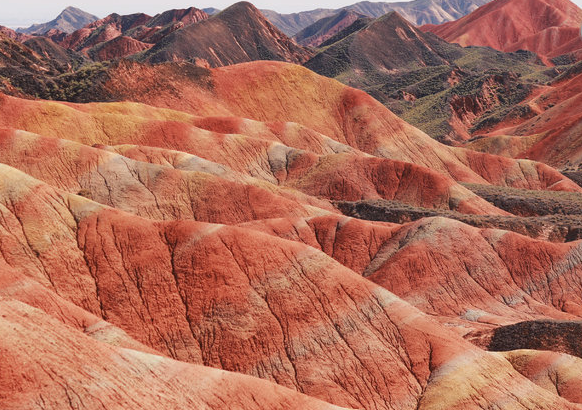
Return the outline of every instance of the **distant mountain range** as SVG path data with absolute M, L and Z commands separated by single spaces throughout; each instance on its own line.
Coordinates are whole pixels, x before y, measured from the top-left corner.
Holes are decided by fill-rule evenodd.
M 430 25 L 422 27 L 423 30 L 433 32 L 449 42 L 457 43 L 463 46 L 488 46 L 499 50 L 511 52 L 522 49 L 529 50 L 549 59 L 572 53 L 582 52 L 582 41 L 580 29 L 582 22 L 582 10 L 569 0 L 504 0 L 492 2 L 470 14 L 456 21 L 436 26 Z
M 45 23 L 39 24 L 35 24 L 27 28 L 17 30 L 17 32 L 27 34 L 44 34 L 51 30 L 57 30 L 66 33 L 71 33 L 99 19 L 100 18 L 96 16 L 74 7 L 68 7 L 60 13 L 55 19 Z
M 375 18 L 379 17 L 390 11 L 398 11 L 403 17 L 417 25 L 432 24 L 438 24 L 449 21 L 455 20 L 475 10 L 490 0 L 414 0 L 409 2 L 371 2 L 367 1 L 359 2 L 349 6 L 338 9 L 319 9 L 290 14 L 283 14 L 270 10 L 261 10 L 264 16 L 273 24 L 285 34 L 291 37 L 297 34 L 302 30 L 324 18 L 331 18 L 344 10 Z M 48 22 L 16 30 L 19 34 L 42 35 L 52 30 L 69 34 L 84 27 L 100 18 L 96 16 L 74 7 L 67 7 L 54 19 Z M 222 10 L 212 7 L 202 9 L 208 16 L 217 14 Z
M 430 33 L 424 33 L 396 12 L 391 12 L 375 20 L 360 19 L 324 43 L 319 53 L 306 63 L 306 67 L 320 74 L 337 79 L 343 83 L 366 91 L 409 122 L 435 138 L 450 143 L 458 143 L 471 138 L 471 128 L 483 117 L 504 110 L 523 99 L 532 88 L 533 81 L 527 81 L 518 76 L 547 71 L 545 67 L 535 54 L 526 52 L 510 54 L 483 47 L 463 48 L 449 43 Z
M 220 9 L 215 8 L 211 7 L 201 9 L 209 15 L 213 15 L 218 13 L 219 11 L 220 13 Z
M 169 10 L 152 17 L 142 13 L 127 15 L 113 14 L 68 34 L 53 28 L 33 43 L 30 36 L 4 28 L 1 33 L 29 47 L 30 61 L 41 59 L 35 66 L 46 67 L 56 78 L 47 80 L 41 72 L 29 69 L 25 63 L 19 65 L 19 71 L 11 75 L 13 85 L 46 98 L 60 98 L 59 75 L 71 67 L 77 67 L 92 61 L 106 61 L 127 58 L 148 63 L 192 62 L 205 67 L 218 67 L 259 60 L 274 60 L 301 64 L 318 73 L 366 91 L 407 121 L 439 140 L 451 144 L 462 144 L 501 120 L 541 82 L 551 81 L 561 70 L 549 70 L 542 62 L 549 63 L 542 53 L 541 60 L 533 53 L 523 52 L 506 53 L 502 43 L 486 44 L 501 51 L 480 47 L 464 48 L 449 43 L 430 33 L 425 33 L 398 12 L 393 11 L 374 19 L 364 13 L 345 8 L 310 25 L 294 36 L 295 42 L 278 29 L 252 4 L 242 1 L 222 11 L 211 9 L 212 15 L 196 8 Z M 425 30 L 465 29 L 468 35 L 458 34 L 465 41 L 473 41 L 480 33 L 483 38 L 502 40 L 499 36 L 488 36 L 487 31 L 497 14 L 522 9 L 531 2 L 548 17 L 543 21 L 536 20 L 526 24 L 543 33 L 547 25 L 563 23 L 571 26 L 580 18 L 576 7 L 565 0 L 495 0 L 460 20 L 471 24 L 446 23 L 440 26 L 424 25 Z M 367 13 L 377 12 L 383 3 L 359 3 L 354 6 Z M 560 57 L 559 63 L 568 64 L 578 60 L 574 54 Z M 51 57 L 60 63 L 57 67 L 51 61 Z M 47 86 L 54 81 L 57 86 Z
M 352 25 L 355 21 L 362 18 L 366 18 L 366 16 L 351 10 L 345 9 L 341 9 L 338 13 L 331 16 L 323 18 L 302 30 L 293 37 L 293 39 L 303 46 L 317 47 L 324 42 L 347 27 Z
M 458 19 L 470 13 L 490 0 L 414 0 L 409 2 L 371 2 L 367 1 L 359 2 L 349 6 L 338 9 L 318 9 L 290 14 L 281 14 L 271 10 L 260 10 L 272 23 L 289 36 L 294 36 L 302 30 L 321 19 L 330 17 L 345 9 L 371 17 L 377 18 L 391 11 L 396 11 L 409 21 L 416 25 L 437 24 Z
M 142 13 L 127 15 L 112 14 L 69 34 L 54 29 L 47 32 L 45 36 L 64 48 L 80 53 L 96 61 L 104 61 L 127 57 L 143 61 L 157 62 L 172 61 L 198 61 L 201 65 L 220 66 L 257 60 L 278 60 L 302 64 L 314 54 L 310 50 L 298 45 L 275 27 L 251 3 L 241 2 L 211 16 L 202 10 L 196 8 L 169 10 L 153 17 Z
M 68 35 L 64 35 L 60 32 L 48 33 L 53 40 L 62 46 L 82 53 L 98 61 L 104 61 L 129 56 L 147 50 L 173 32 L 191 24 L 209 18 L 206 13 L 196 8 L 192 7 L 187 9 L 169 10 L 152 17 L 142 13 L 127 15 L 112 14 L 103 19 L 94 22 Z
M 308 60 L 312 55 L 310 51 L 299 46 L 277 29 L 251 4 L 247 2 L 239 2 L 203 21 L 185 27 L 169 35 L 137 59 L 155 62 L 201 59 L 206 61 L 211 66 L 215 67 L 256 60 L 273 60 L 286 61 L 300 64 Z

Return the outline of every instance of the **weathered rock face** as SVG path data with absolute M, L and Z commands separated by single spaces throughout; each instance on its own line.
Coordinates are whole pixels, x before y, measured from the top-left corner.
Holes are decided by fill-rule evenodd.
M 145 43 L 126 36 L 120 36 L 108 41 L 104 42 L 94 47 L 88 51 L 89 56 L 94 60 L 101 61 L 113 60 L 142 52 L 151 48 L 152 44 Z
M 344 200 L 367 198 L 395 199 L 414 205 L 457 210 L 464 213 L 491 214 L 506 214 L 452 180 L 427 169 L 396 161 L 374 158 L 362 158 L 354 154 L 334 154 L 320 156 L 269 143 L 262 152 L 260 148 L 244 163 L 240 155 L 230 159 L 238 162 L 217 163 L 196 156 L 169 150 L 126 146 L 106 149 L 119 151 L 123 156 L 68 141 L 36 136 L 28 133 L 3 130 L 0 134 L 0 160 L 47 182 L 73 193 L 83 192 L 93 200 L 147 217 L 166 219 L 192 218 L 197 220 L 222 223 L 236 223 L 255 219 L 305 215 L 316 215 L 332 211 L 331 205 L 323 199 Z M 237 145 L 225 145 L 222 153 L 215 144 L 212 160 L 222 161 Z M 226 197 L 230 197 L 229 204 L 216 211 L 215 204 Z M 245 145 L 241 155 L 252 153 L 252 146 Z M 425 189 L 418 189 L 416 181 L 424 181 Z M 64 164 L 64 171 L 54 167 L 56 163 Z M 264 162 L 258 157 L 263 151 L 266 155 Z M 250 171 L 255 178 L 241 173 Z M 206 153 L 197 149 L 195 153 L 201 155 Z M 34 152 L 34 159 L 30 158 L 30 152 Z M 234 172 L 229 165 L 239 170 Z
M 460 409 L 578 409 L 574 395 L 554 391 L 506 357 L 470 343 L 463 336 L 526 320 L 581 318 L 579 242 L 553 244 L 498 230 L 481 230 L 444 218 L 430 218 L 403 225 L 359 220 L 341 215 L 333 205 L 337 200 L 378 199 L 477 217 L 513 217 L 457 183 L 457 179 L 539 189 L 581 191 L 579 187 L 548 166 L 446 147 L 401 120 L 365 94 L 292 65 L 264 62 L 211 70 L 184 64 L 151 66 L 127 62 L 105 71 L 100 93 L 125 102 L 78 104 L 0 97 L 0 331 L 5 335 L 0 342 L 7 370 L 0 375 L 0 408 L 57 408 L 63 399 L 80 408 L 192 407 L 197 408 L 269 408 Z
M 581 190 L 578 186 L 547 166 L 529 161 L 517 161 L 442 145 L 400 119 L 364 92 L 349 88 L 294 65 L 272 62 L 255 62 L 210 71 L 205 69 L 184 65 L 149 66 L 132 63 L 119 64 L 108 73 L 109 79 L 94 91 L 114 99 L 137 101 L 164 108 L 176 109 L 200 116 L 249 118 L 256 121 L 271 123 L 298 123 L 324 136 L 318 139 L 327 146 L 328 152 L 336 150 L 339 143 L 375 156 L 412 163 L 429 168 L 463 182 L 487 183 L 533 189 Z M 139 136 L 134 128 L 114 122 L 115 127 L 123 127 L 137 139 L 133 143 L 177 149 L 171 145 L 187 140 L 183 113 L 169 118 L 181 120 L 167 125 L 138 118 L 140 125 Z M 88 142 L 115 145 L 115 143 L 96 138 L 100 131 L 94 121 L 83 126 L 82 131 L 75 120 L 60 123 L 58 135 L 45 131 L 56 127 L 29 121 L 27 125 L 17 121 L 24 121 L 25 116 L 16 114 L 16 120 L 11 116 L 2 124 L 46 135 L 51 135 L 66 139 L 82 133 L 84 143 Z M 282 141 L 285 145 L 311 151 L 315 138 L 306 139 L 306 133 L 297 133 L 294 128 L 286 126 L 278 130 L 272 130 L 270 134 L 287 136 L 294 141 Z M 254 127 L 251 121 L 237 121 L 242 135 L 270 132 L 264 127 L 259 131 L 248 131 Z M 160 142 L 154 143 L 144 141 L 154 133 Z M 258 91 L 265 97 L 258 99 L 249 97 Z M 280 94 L 274 95 L 269 89 L 280 89 Z M 210 122 L 204 127 L 213 129 L 214 125 Z M 34 119 L 39 115 L 28 111 Z M 158 137 L 163 131 L 165 139 Z M 147 120 L 163 117 L 158 115 Z M 230 143 L 231 138 L 222 140 Z
M 150 221 L 100 206 L 88 200 L 55 190 L 10 168 L 2 166 L 3 233 L 14 223 L 21 225 L 21 237 L 2 234 L 2 255 L 11 266 L 27 267 L 27 276 L 74 303 L 115 324 L 121 324 L 129 335 L 171 357 L 257 376 L 343 406 L 375 408 L 433 408 L 444 403 L 451 408 L 478 408 L 467 403 L 465 393 L 477 389 L 485 400 L 502 397 L 510 398 L 519 384 L 527 383 L 531 391 L 524 407 L 569 408 L 567 403 L 537 388 L 513 370 L 509 363 L 468 344 L 400 299 L 311 247 L 245 229 L 183 221 L 165 223 Z M 443 386 L 456 382 L 461 372 L 472 375 L 456 393 L 442 396 Z M 84 399 L 88 394 L 77 383 L 78 374 L 64 374 L 62 361 L 60 373 Z M 79 342 L 68 341 L 57 325 L 53 331 L 73 345 L 69 348 L 83 360 L 84 351 L 77 352 Z M 100 350 L 89 342 L 86 347 L 97 361 Z M 42 359 L 53 363 L 61 360 L 51 352 Z M 24 384 L 23 390 L 36 391 L 35 384 Z M 183 377 L 189 380 L 187 366 L 182 364 Z M 115 367 L 114 376 L 126 374 Z M 282 399 L 270 394 L 275 403 Z M 378 366 L 378 357 L 383 357 L 382 366 Z M 22 359 L 17 355 L 13 362 L 19 363 Z M 68 363 L 64 369 L 77 369 Z
M 16 73 L 27 75 L 51 72 L 57 72 L 60 64 L 58 56 L 48 55 L 34 50 L 34 45 L 30 48 L 13 37 L 0 31 L 0 67 L 7 78 L 14 79 Z M 55 47 L 61 49 L 64 53 L 66 51 L 55 45 Z M 26 42 L 27 39 L 19 39 Z
M 580 315 L 580 299 L 576 296 L 579 292 L 573 282 L 579 274 L 578 269 L 572 262 L 578 258 L 578 244 L 551 244 L 532 240 L 516 234 L 499 231 L 483 231 L 461 226 L 446 219 L 436 219 L 418 223 L 401 232 L 399 238 L 388 243 L 378 255 L 391 255 L 386 264 L 381 257 L 373 261 L 363 275 L 409 300 L 423 310 L 442 314 L 451 309 L 448 314 L 473 321 L 497 323 L 518 318 L 542 316 L 569 319 Z M 426 276 L 426 272 L 436 273 L 433 280 Z M 412 272 L 417 272 L 417 279 L 409 277 Z M 441 233 L 455 230 L 456 235 Z M 552 268 L 547 268 L 550 259 Z M 399 278 L 398 272 L 404 272 Z M 427 256 L 418 258 L 422 254 Z
M 0 92 L 6 92 L 11 94 L 28 98 L 41 90 L 48 90 L 54 88 L 53 80 L 86 63 L 87 58 L 73 51 L 65 49 L 47 38 L 23 35 L 11 36 L 0 30 Z
M 507 352 L 504 355 L 510 362 L 517 371 L 538 385 L 560 396 L 573 403 L 582 403 L 582 399 L 579 388 L 582 360 L 573 356 L 545 351 L 521 350 Z
M 301 408 L 323 410 L 339 408 L 273 384 L 255 378 L 175 361 L 161 356 L 134 350 L 116 347 L 95 340 L 61 323 L 50 316 L 23 303 L 9 298 L 0 298 L 0 327 L 3 336 L 0 345 L 3 357 L 3 371 L 0 377 L 0 405 L 6 409 L 36 408 L 61 409 L 65 403 L 72 408 L 94 409 L 103 408 L 141 409 L 145 407 L 172 408 L 187 407 L 211 409 L 225 407 L 236 409 L 290 409 Z
M 582 160 L 580 149 L 580 123 L 582 116 L 578 108 L 582 97 L 582 76 L 580 72 L 580 64 L 576 64 L 550 84 L 537 92 L 533 93 L 504 118 L 497 123 L 478 131 L 483 137 L 468 144 L 470 148 L 516 158 L 531 158 L 563 169 L 576 171 Z
M 75 194 L 79 193 L 97 202 L 142 216 L 157 219 L 193 219 L 201 221 L 231 224 L 266 218 L 317 215 L 333 212 L 333 208 L 329 203 L 289 190 L 283 190 L 275 185 L 230 171 L 224 166 L 191 156 L 186 157 L 188 168 L 176 169 L 167 162 L 160 165 L 136 161 L 123 156 L 69 141 L 43 137 L 27 133 L 5 130 L 0 132 L 2 151 L 0 161 L 18 168 L 25 172 L 50 184 Z M 222 201 L 227 201 L 220 207 L 215 206 Z
M 4 26 L 0 26 L 0 34 L 14 40 L 21 42 L 25 41 L 31 37 L 30 35 L 22 34 L 24 33 L 19 33 L 14 30 Z
M 488 329 L 492 325 L 497 326 L 524 320 L 548 318 L 574 320 L 580 317 L 582 302 L 576 279 L 580 274 L 578 264 L 580 243 L 547 243 L 506 231 L 474 228 L 446 218 L 427 218 L 403 226 L 369 222 L 331 215 L 289 222 L 280 220 L 264 222 L 257 221 L 242 225 L 276 236 L 305 243 L 323 251 L 354 271 L 390 290 L 419 309 L 440 318 L 462 334 L 468 333 L 473 329 Z M 506 337 L 508 345 L 504 350 L 523 348 L 543 348 L 551 343 L 529 331 L 524 333 L 524 338 L 540 341 L 538 345 L 511 344 L 512 337 Z M 482 341 L 477 344 L 488 348 L 489 342 Z M 540 325 L 538 333 L 547 333 Z
M 582 47 L 582 40 L 580 36 L 580 24 L 582 24 L 582 11 L 573 3 L 567 0 L 496 0 L 481 7 L 470 14 L 456 21 L 449 22 L 436 26 L 432 25 L 422 26 L 423 30 L 433 32 L 447 41 L 457 43 L 463 46 L 488 46 L 498 50 L 511 52 L 522 49 L 533 51 L 541 56 L 550 58 L 577 51 Z
M 461 96 L 457 95 L 453 95 L 449 102 L 452 113 L 451 124 L 454 129 L 457 137 L 462 136 L 462 139 L 467 140 L 472 138 L 470 131 L 473 126 L 485 113 L 502 105 L 501 99 L 507 99 L 510 94 L 515 91 L 511 89 L 513 85 L 519 82 L 519 77 L 514 73 L 504 73 L 503 75 L 499 74 L 491 74 L 484 77 L 479 83 L 473 93 Z

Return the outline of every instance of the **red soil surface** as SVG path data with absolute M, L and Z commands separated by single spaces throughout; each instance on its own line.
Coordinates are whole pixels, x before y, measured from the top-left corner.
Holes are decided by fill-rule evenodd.
M 481 230 L 444 218 L 429 218 L 402 225 L 363 221 L 341 215 L 332 205 L 332 200 L 383 199 L 474 214 L 507 215 L 459 185 L 457 180 L 541 189 L 581 190 L 549 166 L 444 146 L 407 124 L 367 95 L 289 64 L 262 62 L 211 70 L 171 65 L 151 67 L 125 62 L 112 71 L 104 87 L 122 103 L 70 104 L 0 96 L 0 348 L 3 360 L 0 375 L 0 408 L 37 408 L 139 408 L 332 409 L 336 408 L 393 409 L 580 409 L 575 391 L 580 387 L 578 372 L 555 388 L 532 370 L 551 368 L 547 361 L 531 365 L 500 353 L 487 352 L 462 337 L 527 319 L 578 319 L 582 317 L 580 243 L 547 243 L 501 230 Z
M 313 248 L 246 229 L 188 221 L 155 222 L 95 204 L 89 200 L 56 190 L 8 167 L 2 166 L 3 231 L 2 254 L 7 263 L 25 270 L 26 276 L 97 316 L 121 327 L 131 337 L 175 359 L 250 374 L 342 406 L 377 408 L 427 408 L 445 405 L 449 408 L 480 408 L 471 399 L 475 391 L 484 401 L 511 400 L 516 389 L 528 388 L 529 395 L 519 399 L 525 408 L 576 408 L 566 401 L 538 387 L 517 373 L 507 361 L 473 346 L 399 298 Z M 21 364 L 23 351 L 39 357 L 30 363 L 32 376 L 14 378 L 21 390 L 35 393 L 31 398 L 10 395 L 6 403 L 23 405 L 39 397 L 54 391 L 53 382 L 34 366 L 51 369 L 73 385 L 81 400 L 93 397 L 78 381 L 78 363 L 94 363 L 86 357 L 117 357 L 110 347 L 98 347 L 72 328 L 65 332 L 55 319 L 49 320 L 51 331 L 46 333 L 37 312 L 25 307 L 19 317 L 18 306 L 6 308 L 2 321 L 7 322 L 10 363 Z M 181 368 L 178 386 L 188 385 L 188 366 L 155 357 L 155 363 L 166 363 L 163 373 L 174 366 Z M 34 348 L 17 349 L 9 343 L 24 337 Z M 116 367 L 107 370 L 108 377 L 120 377 L 126 373 Z M 123 401 L 133 394 L 112 383 Z M 58 337 L 58 346 L 35 343 L 40 334 L 45 342 Z M 281 400 L 268 389 L 268 396 L 277 404 Z M 16 375 L 24 369 L 20 366 L 7 374 Z M 220 392 L 217 387 L 209 387 L 209 394 Z M 168 396 L 176 400 L 183 396 L 177 393 Z M 451 384 L 458 386 L 453 392 L 446 388 Z M 137 355 L 149 362 L 154 357 Z M 1 383 L 10 390 L 14 384 Z M 132 369 L 142 364 L 132 362 Z

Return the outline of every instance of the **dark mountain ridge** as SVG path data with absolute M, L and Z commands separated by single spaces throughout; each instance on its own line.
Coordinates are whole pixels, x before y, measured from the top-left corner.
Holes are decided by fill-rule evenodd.
M 438 139 L 450 143 L 457 143 L 471 138 L 470 128 L 487 115 L 494 115 L 499 110 L 506 110 L 523 99 L 536 85 L 537 78 L 548 79 L 557 73 L 548 72 L 537 56 L 528 52 L 505 53 L 482 47 L 463 48 L 446 42 L 431 33 L 424 33 L 396 12 L 392 12 L 369 22 L 358 20 L 331 39 L 322 44 L 320 52 L 304 65 L 320 74 L 334 78 L 348 85 L 365 90 L 403 118 Z
M 292 37 L 302 30 L 321 19 L 330 17 L 345 9 L 371 17 L 377 18 L 391 11 L 396 11 L 408 20 L 417 25 L 430 24 L 437 24 L 455 20 L 470 13 L 488 2 L 488 0 L 415 0 L 408 2 L 375 2 L 363 1 L 338 9 L 318 9 L 289 14 L 281 14 L 271 10 L 262 10 L 263 14 L 276 26 L 286 34 Z
M 139 56 L 139 60 L 151 62 L 175 61 L 182 60 L 186 61 L 203 60 L 214 67 L 227 65 L 256 60 L 271 60 L 286 61 L 300 64 L 308 60 L 312 56 L 310 51 L 298 45 L 286 36 L 274 26 L 251 4 L 247 2 L 239 2 L 201 22 L 187 26 L 171 34 L 158 43 L 150 50 Z

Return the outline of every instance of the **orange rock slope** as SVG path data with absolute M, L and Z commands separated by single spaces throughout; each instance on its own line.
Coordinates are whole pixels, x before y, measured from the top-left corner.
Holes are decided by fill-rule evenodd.
M 132 337 L 169 357 L 260 377 L 341 406 L 372 408 L 480 408 L 472 399 L 475 390 L 484 401 L 511 400 L 516 391 L 527 389 L 528 395 L 519 398 L 524 408 L 576 408 L 520 376 L 507 361 L 471 345 L 400 299 L 311 247 L 246 229 L 188 221 L 154 222 L 100 206 L 86 199 L 56 190 L 8 167 L 2 166 L 2 232 L 2 256 L 11 269 L 21 269 L 28 278 L 93 314 L 120 327 Z M 72 363 L 53 371 L 68 382 L 81 401 L 87 396 L 81 376 L 65 372 L 78 369 Z M 77 352 L 79 342 L 66 340 L 72 329 L 62 332 L 53 324 L 60 349 L 72 343 L 71 350 L 84 361 L 88 351 Z M 40 357 L 31 364 L 43 368 L 44 361 L 60 363 L 59 352 L 34 344 Z M 23 389 L 39 401 L 44 393 L 27 379 Z M 21 328 L 38 314 L 29 311 L 20 318 L 8 316 Z M 189 372 L 180 371 L 178 389 L 188 384 Z M 25 289 L 12 290 L 12 299 L 19 299 Z M 444 394 L 451 384 L 457 385 L 457 392 Z M 130 395 L 115 386 L 115 391 L 124 398 Z M 121 370 L 108 368 L 116 376 L 125 374 Z M 46 377 L 35 383 L 51 386 Z M 277 406 L 283 400 L 268 394 Z M 82 322 L 75 327 L 90 333 Z M 166 368 L 179 365 L 166 362 Z M 270 403 L 257 398 L 265 407 Z M 26 335 L 23 329 L 15 338 Z M 44 334 L 38 325 L 32 328 Z M 24 360 L 17 355 L 14 363 Z M 16 403 L 29 403 L 21 398 Z
M 579 108 L 582 101 L 582 75 L 579 63 L 553 83 L 546 86 L 533 93 L 516 108 L 514 112 L 526 112 L 526 116 L 510 114 L 502 121 L 489 129 L 482 130 L 482 137 L 466 145 L 473 149 L 516 158 L 531 158 L 561 168 L 578 167 L 582 160 L 580 125 L 582 120 L 582 114 Z
M 568 0 L 494 0 L 459 20 L 438 25 L 426 25 L 421 28 L 425 31 L 430 31 L 449 42 L 458 43 L 463 46 L 488 46 L 503 51 L 511 52 L 521 49 L 533 51 L 545 58 L 547 63 L 553 57 L 576 52 L 582 49 L 582 41 L 580 30 L 582 23 L 582 10 Z
M 3 360 L 3 371 L 0 377 L 0 404 L 3 409 L 42 408 L 78 408 L 89 409 L 108 408 L 141 409 L 145 407 L 192 408 L 272 409 L 335 409 L 339 408 L 273 384 L 255 378 L 175 361 L 155 354 L 117 347 L 93 339 L 61 323 L 47 314 L 28 305 L 9 298 L 0 298 L 2 339 L 0 343 Z
M 302 67 L 279 62 L 257 62 L 210 70 L 183 65 L 169 64 L 154 66 L 123 62 L 108 72 L 109 80 L 102 86 L 112 99 L 135 101 L 180 111 L 180 113 L 164 111 L 151 115 L 135 106 L 135 118 L 128 122 L 113 114 L 101 113 L 96 120 L 80 123 L 73 111 L 66 112 L 63 105 L 53 104 L 41 114 L 32 105 L 7 98 L 2 101 L 6 116 L 1 125 L 85 143 L 115 145 L 121 143 L 112 136 L 126 132 L 124 143 L 133 135 L 133 143 L 164 148 L 177 148 L 182 151 L 205 150 L 205 155 L 217 155 L 214 140 L 212 145 L 193 144 L 193 132 L 186 123 L 188 115 L 220 117 L 240 117 L 238 121 L 232 118 L 228 122 L 208 121 L 202 126 L 205 130 L 250 135 L 252 138 L 222 138 L 224 144 L 247 139 L 246 144 L 261 144 L 257 139 L 276 138 L 282 143 L 295 148 L 323 153 L 321 145 L 327 146 L 326 152 L 346 151 L 343 145 L 377 157 L 413 163 L 447 175 L 457 181 L 511 186 L 525 188 L 581 191 L 579 187 L 548 166 L 530 161 L 517 161 L 446 146 L 435 141 L 427 135 L 403 121 L 367 94 L 316 74 Z M 100 120 L 102 116 L 113 119 L 104 139 Z M 240 150 L 243 156 L 253 155 L 253 150 Z M 226 155 L 233 161 L 239 161 L 239 156 Z M 202 133 L 206 142 L 213 133 Z M 265 126 L 255 121 L 279 124 Z M 305 127 L 311 130 L 307 139 Z
M 260 62 L 212 70 L 168 64 L 155 67 L 125 62 L 111 69 L 103 88 L 114 98 L 125 102 L 78 104 L 0 97 L 0 323 L 3 370 L 0 375 L 0 408 L 33 408 L 111 408 L 176 407 L 253 409 L 332 408 L 397 409 L 578 409 L 579 374 L 574 366 L 563 389 L 556 389 L 531 369 L 551 367 L 546 357 L 528 366 L 525 353 L 490 353 L 462 338 L 521 321 L 544 319 L 578 320 L 582 312 L 579 243 L 547 243 L 499 230 L 479 230 L 445 218 L 430 218 L 403 225 L 358 220 L 341 215 L 333 200 L 382 199 L 473 214 L 508 215 L 463 187 L 456 181 L 581 192 L 578 186 L 548 166 L 443 146 L 401 120 L 368 95 L 289 64 Z

